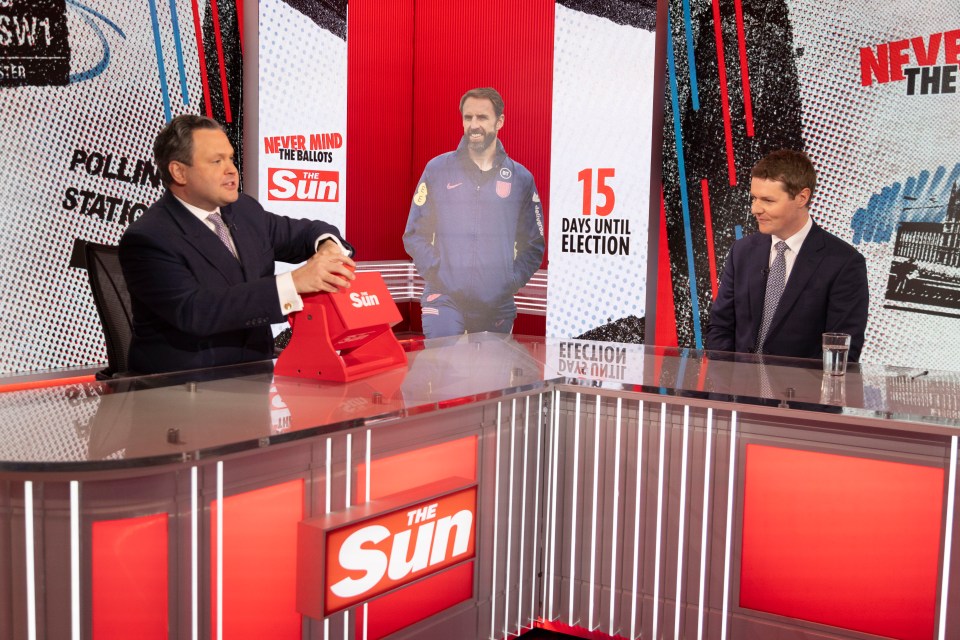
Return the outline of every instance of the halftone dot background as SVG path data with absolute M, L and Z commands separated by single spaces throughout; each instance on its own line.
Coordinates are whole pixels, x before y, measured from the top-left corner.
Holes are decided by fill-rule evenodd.
M 72 210 L 65 205 L 67 189 L 86 190 L 98 195 L 148 205 L 157 200 L 163 189 L 90 175 L 84 168 L 69 169 L 75 151 L 113 156 L 112 171 L 116 171 L 121 157 L 127 158 L 129 174 L 137 161 L 152 161 L 152 140 L 166 120 L 156 44 L 161 48 L 170 114 L 203 111 L 203 98 L 191 1 L 176 1 L 186 100 L 183 95 L 170 3 L 157 2 L 156 37 L 147 2 L 130 5 L 101 0 L 83 3 L 90 11 L 66 3 L 72 75 L 91 70 L 107 58 L 108 63 L 99 75 L 61 87 L 0 88 L 0 126 L 6 132 L 0 146 L 0 293 L 0 373 L 86 365 L 106 360 L 104 340 L 84 270 L 68 267 L 75 239 L 116 245 L 125 227 L 117 221 L 81 213 L 82 196 Z M 208 4 L 201 2 L 200 21 Z
M 349 230 L 345 230 L 347 123 L 347 42 L 329 31 L 318 27 L 310 18 L 280 0 L 263 0 L 260 4 L 259 58 L 260 72 L 258 92 L 259 100 L 258 123 L 260 135 L 257 151 L 260 155 L 257 199 L 271 212 L 298 218 L 320 219 L 333 225 L 349 236 Z M 340 173 L 338 202 L 332 203 L 273 201 L 269 199 L 268 169 L 279 167 L 336 171 Z M 302 135 L 309 141 L 310 134 L 338 133 L 344 138 L 341 149 L 332 149 L 333 163 L 281 160 L 279 154 L 264 154 L 263 137 Z
M 570 337 L 628 316 L 643 317 L 645 312 L 648 213 L 649 209 L 649 155 L 652 118 L 655 33 L 635 27 L 617 24 L 608 19 L 556 6 L 549 244 L 549 283 L 546 334 L 551 336 Z M 615 207 L 608 217 L 630 221 L 630 255 L 593 255 L 561 252 L 563 220 L 589 219 L 595 225 L 598 215 L 582 216 L 583 184 L 577 179 L 581 169 L 615 168 L 617 174 L 609 181 L 615 192 Z
M 942 166 L 947 175 L 931 193 L 918 188 L 913 194 L 924 200 L 932 195 L 945 206 L 951 182 L 949 177 L 960 158 L 951 137 L 960 127 L 957 94 L 929 95 L 907 95 L 906 80 L 863 87 L 861 82 L 860 47 L 872 47 L 898 40 L 922 37 L 926 46 L 930 35 L 960 27 L 960 5 L 942 0 L 924 3 L 922 10 L 905 4 L 831 0 L 795 2 L 790 6 L 796 44 L 804 53 L 796 58 L 803 105 L 803 129 L 808 151 L 818 168 L 819 182 L 814 211 L 817 220 L 829 231 L 851 243 L 855 234 L 850 221 L 859 208 L 868 209 L 872 197 L 895 185 L 918 184 L 924 171 L 933 174 Z M 871 298 L 868 328 L 862 361 L 946 369 L 955 368 L 960 345 L 960 319 L 885 308 L 885 293 L 893 254 L 896 223 L 907 201 L 889 211 L 892 233 L 889 238 L 865 239 L 854 246 L 866 256 Z M 942 43 L 938 63 L 944 62 Z

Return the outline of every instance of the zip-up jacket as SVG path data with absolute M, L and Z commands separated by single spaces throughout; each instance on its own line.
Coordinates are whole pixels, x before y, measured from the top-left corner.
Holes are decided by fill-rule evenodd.
M 466 140 L 462 139 L 456 151 L 437 156 L 427 164 L 415 192 L 403 238 L 404 245 L 431 292 L 448 294 L 459 306 L 478 308 L 502 303 L 511 298 L 536 272 L 543 258 L 544 244 L 542 209 L 532 174 L 525 167 L 509 158 L 499 140 L 493 166 L 490 171 L 482 172 L 469 156 Z

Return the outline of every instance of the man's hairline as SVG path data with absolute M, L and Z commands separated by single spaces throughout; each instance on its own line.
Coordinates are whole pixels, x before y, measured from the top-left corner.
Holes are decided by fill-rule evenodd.
M 797 191 L 796 195 L 791 195 L 785 180 L 778 178 L 765 178 L 751 175 L 751 180 L 762 180 L 766 182 L 771 182 L 778 183 L 783 192 L 792 199 L 794 199 L 802 193 L 802 191 L 806 190 L 810 191 L 812 196 L 812 189 L 808 186 L 803 187 Z M 809 202 L 811 198 L 809 195 L 808 197 L 808 201 L 804 208 L 809 209 Z M 753 196 L 751 186 L 751 196 Z
M 195 134 L 200 131 L 218 131 L 222 133 L 226 136 L 226 132 L 221 125 L 217 127 L 198 127 L 190 130 L 190 143 L 189 147 L 190 155 L 190 162 L 183 162 L 172 158 L 168 164 L 175 162 L 191 167 L 193 167 L 197 150 L 195 142 Z M 232 157 L 236 158 L 236 152 L 234 148 Z M 230 143 L 231 149 L 232 147 L 232 143 Z
M 484 100 L 489 103 L 494 114 L 496 120 L 504 116 L 505 112 L 500 114 L 499 117 L 496 113 L 496 107 L 492 99 L 487 97 L 477 96 L 467 96 L 463 101 L 459 109 L 462 116 L 466 102 L 471 99 L 478 100 Z

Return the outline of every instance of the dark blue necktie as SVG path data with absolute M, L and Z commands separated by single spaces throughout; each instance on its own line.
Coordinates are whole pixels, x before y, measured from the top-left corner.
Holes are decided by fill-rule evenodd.
M 757 341 L 756 353 L 763 354 L 763 347 L 779 302 L 785 288 L 786 272 L 785 252 L 789 247 L 782 239 L 775 246 L 777 254 L 769 270 L 765 295 L 762 319 Z

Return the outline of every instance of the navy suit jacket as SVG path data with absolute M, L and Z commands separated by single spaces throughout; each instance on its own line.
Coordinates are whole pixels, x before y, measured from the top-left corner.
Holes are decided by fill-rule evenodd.
M 241 193 L 237 202 L 221 208 L 221 216 L 231 232 L 239 257 L 237 261 L 220 239 L 168 191 L 126 230 L 120 241 L 119 258 L 132 302 L 134 331 L 129 357 L 130 369 L 143 374 L 217 366 L 273 358 L 273 340 L 270 324 L 283 321 L 274 273 L 276 260 L 295 264 L 314 255 L 316 238 L 328 233 L 341 238 L 336 228 L 324 222 L 286 218 L 265 211 L 257 201 Z
M 772 355 L 807 358 L 820 358 L 822 353 L 822 332 L 840 332 L 851 334 L 850 360 L 857 361 L 863 346 L 868 310 L 868 288 L 865 260 L 853 247 L 814 224 L 798 253 L 768 333 L 763 351 Z M 723 269 L 717 296 L 712 305 L 706 337 L 706 349 L 754 353 L 762 317 L 772 236 L 756 233 L 735 242 L 732 246 Z

